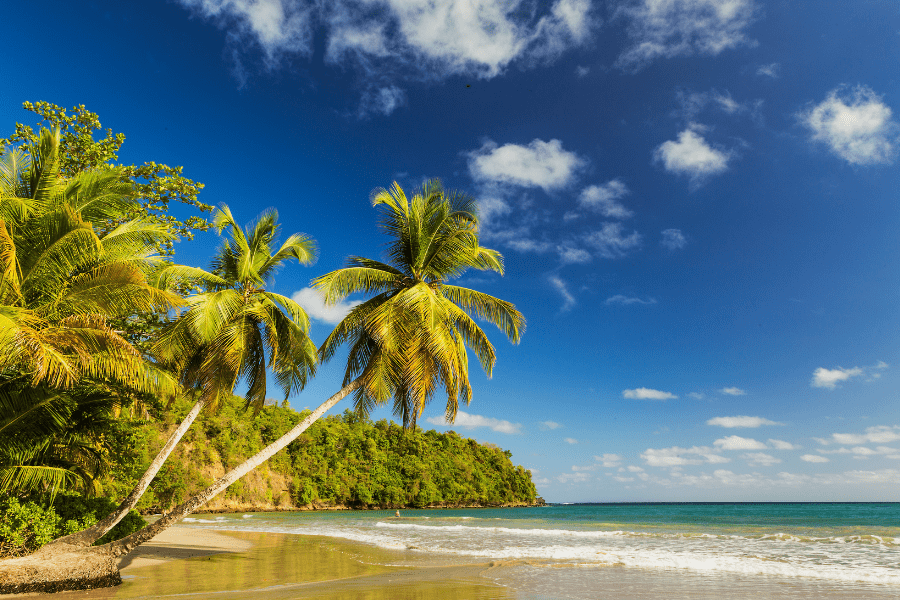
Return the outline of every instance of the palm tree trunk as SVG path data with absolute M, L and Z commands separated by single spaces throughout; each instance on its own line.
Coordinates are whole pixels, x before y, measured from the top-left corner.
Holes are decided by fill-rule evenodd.
M 120 522 L 136 505 L 150 484 L 177 444 L 189 428 L 206 404 L 206 400 L 202 399 L 197 401 L 183 420 L 172 434 L 133 489 L 120 504 L 115 511 L 94 525 L 82 531 L 54 540 L 51 544 L 66 544 L 78 546 L 89 546 L 102 537 Z
M 120 540 L 109 543 L 101 547 L 102 551 L 107 552 L 114 557 L 126 554 L 144 542 L 154 537 L 165 529 L 179 521 L 207 502 L 240 478 L 264 462 L 299 436 L 313 423 L 342 399 L 362 385 L 359 378 L 345 386 L 323 403 L 309 416 L 277 440 L 237 467 L 233 469 L 204 490 L 176 507 L 154 523 Z

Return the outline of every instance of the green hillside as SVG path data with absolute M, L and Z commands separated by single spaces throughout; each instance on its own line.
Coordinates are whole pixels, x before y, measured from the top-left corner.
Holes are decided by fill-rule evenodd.
M 334 507 L 371 508 L 533 504 L 537 493 L 527 470 L 511 463 L 511 453 L 489 444 L 481 444 L 452 432 L 405 431 L 397 424 L 383 420 L 373 422 L 347 410 L 343 415 L 322 418 L 283 451 L 236 483 L 204 508 L 211 510 L 267 510 Z M 306 415 L 274 404 L 263 408 L 258 415 L 243 410 L 243 398 L 235 397 L 217 414 L 202 414 L 154 481 L 138 508 L 144 512 L 163 512 L 210 484 L 213 480 L 282 435 Z M 120 497 L 128 491 L 190 405 L 186 402 L 171 409 L 163 421 L 119 420 L 107 435 L 113 467 L 102 481 L 104 495 Z

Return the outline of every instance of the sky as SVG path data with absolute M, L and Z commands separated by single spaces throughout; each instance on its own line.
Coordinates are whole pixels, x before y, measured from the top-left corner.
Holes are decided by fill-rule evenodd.
M 328 308 L 309 287 L 310 279 L 342 266 L 350 254 L 382 259 L 385 244 L 369 194 L 396 181 L 409 192 L 433 176 L 479 200 L 482 244 L 505 255 L 505 275 L 468 272 L 457 282 L 514 302 L 529 323 L 519 346 L 485 324 L 498 356 L 492 380 L 472 365 L 473 402 L 448 426 L 439 397 L 428 406 L 420 424 L 499 445 L 532 472 L 539 494 L 551 502 L 684 501 L 894 501 L 900 499 L 898 204 L 900 8 L 893 0 L 843 2 L 752 0 L 156 0 L 4 3 L 5 42 L 0 49 L 0 136 L 35 120 L 21 103 L 42 100 L 68 107 L 80 104 L 99 114 L 103 126 L 127 135 L 119 160 L 183 165 L 185 175 L 205 184 L 201 201 L 229 205 L 240 223 L 273 206 L 286 233 L 303 232 L 317 240 L 320 255 L 313 266 L 288 265 L 275 277 L 270 289 L 297 298 L 313 318 L 312 337 L 319 344 L 358 297 Z M 289 403 L 298 410 L 316 406 L 341 386 L 342 366 L 338 357 Z M 209 232 L 176 245 L 178 262 L 206 267 L 219 240 Z M 372 418 L 390 418 L 389 409 L 378 409 Z

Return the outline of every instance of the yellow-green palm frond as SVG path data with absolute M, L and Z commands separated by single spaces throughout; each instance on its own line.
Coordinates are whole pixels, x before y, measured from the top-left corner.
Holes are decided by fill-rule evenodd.
M 65 187 L 54 200 L 56 204 L 66 204 L 78 212 L 85 221 L 97 223 L 114 222 L 126 217 L 137 205 L 133 186 L 120 167 L 105 167 L 79 173 L 68 181 Z
M 123 223 L 104 235 L 101 239 L 104 260 L 115 262 L 125 261 L 142 263 L 148 266 L 159 264 L 162 259 L 156 255 L 159 244 L 178 238 L 168 227 L 152 219 L 146 218 L 140 218 Z
M 326 304 L 333 304 L 353 293 L 381 293 L 399 287 L 402 280 L 402 275 L 390 266 L 372 261 L 365 261 L 357 257 L 350 257 L 352 261 L 362 266 L 349 266 L 316 278 L 312 282 L 312 286 L 321 293 Z
M 450 285 L 441 285 L 439 289 L 441 294 L 449 300 L 468 312 L 474 314 L 477 318 L 486 320 L 501 329 L 512 343 L 518 343 L 525 328 L 526 324 L 524 316 L 511 303 L 478 291 L 463 287 Z
M 22 304 L 21 285 L 21 273 L 18 262 L 18 257 L 14 241 L 7 228 L 5 221 L 0 220 L 0 303 L 8 305 L 18 305 Z
M 169 265 L 159 270 L 153 277 L 151 281 L 152 285 L 160 289 L 171 291 L 182 285 L 198 285 L 212 290 L 216 290 L 227 286 L 228 282 L 223 278 L 200 268 L 178 265 Z

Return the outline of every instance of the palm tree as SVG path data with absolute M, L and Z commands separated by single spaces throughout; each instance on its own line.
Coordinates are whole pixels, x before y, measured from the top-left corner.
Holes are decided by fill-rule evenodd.
M 109 320 L 142 311 L 166 312 L 181 303 L 179 297 L 150 285 L 146 275 L 160 263 L 154 246 L 173 237 L 164 227 L 141 219 L 122 221 L 136 204 L 130 186 L 122 183 L 119 170 L 112 167 L 92 170 L 64 180 L 59 174 L 59 131 L 43 130 L 30 155 L 13 148 L 0 158 L 0 437 L 0 491 L 55 490 L 65 484 L 87 484 L 98 467 L 88 438 L 73 432 L 72 414 L 89 406 L 97 408 L 98 397 L 105 397 L 105 407 L 127 402 L 134 392 L 173 396 L 178 386 L 176 380 L 147 361 L 111 325 Z M 99 236 L 92 223 L 121 221 L 119 225 Z
M 302 264 L 310 264 L 315 259 L 315 243 L 306 235 L 294 234 L 277 246 L 278 227 L 276 210 L 266 211 L 246 232 L 237 225 L 229 208 L 223 204 L 214 217 L 214 224 L 218 231 L 229 230 L 230 238 L 225 240 L 212 262 L 212 272 L 175 265 L 162 270 L 157 280 L 161 287 L 168 288 L 186 280 L 203 285 L 204 291 L 186 299 L 187 310 L 160 334 L 151 352 L 172 372 L 178 373 L 183 388 L 197 390 L 197 400 L 132 490 L 113 513 L 88 529 L 59 539 L 58 543 L 90 545 L 109 531 L 134 507 L 181 438 L 204 407 L 215 411 L 243 377 L 247 384 L 246 405 L 259 412 L 266 399 L 267 367 L 286 396 L 303 389 L 316 367 L 316 347 L 308 337 L 309 321 L 305 311 L 291 299 L 265 289 L 265 284 L 288 259 L 296 259 Z
M 286 434 L 151 525 L 106 547 L 112 555 L 123 555 L 192 512 L 293 441 L 325 412 L 351 393 L 356 393 L 356 408 L 363 412 L 394 397 L 395 409 L 411 424 L 440 384 L 447 392 L 446 416 L 450 422 L 455 417 L 460 397 L 467 403 L 472 399 L 468 377 L 466 347 L 472 348 L 489 377 L 495 361 L 495 350 L 471 316 L 496 324 L 514 344 L 519 341 L 526 322 L 512 304 L 483 293 L 445 283 L 472 268 L 503 273 L 502 257 L 495 251 L 481 247 L 478 242 L 478 224 L 475 201 L 466 195 L 445 192 L 437 180 L 428 183 L 410 202 L 396 182 L 390 190 L 375 190 L 372 199 L 374 207 L 383 207 L 383 229 L 394 238 L 388 250 L 390 264 L 352 256 L 347 267 L 313 280 L 328 302 L 336 302 L 355 292 L 373 292 L 377 295 L 353 309 L 336 328 L 319 350 L 322 359 L 331 358 L 339 345 L 347 341 L 351 344 L 343 387 Z

